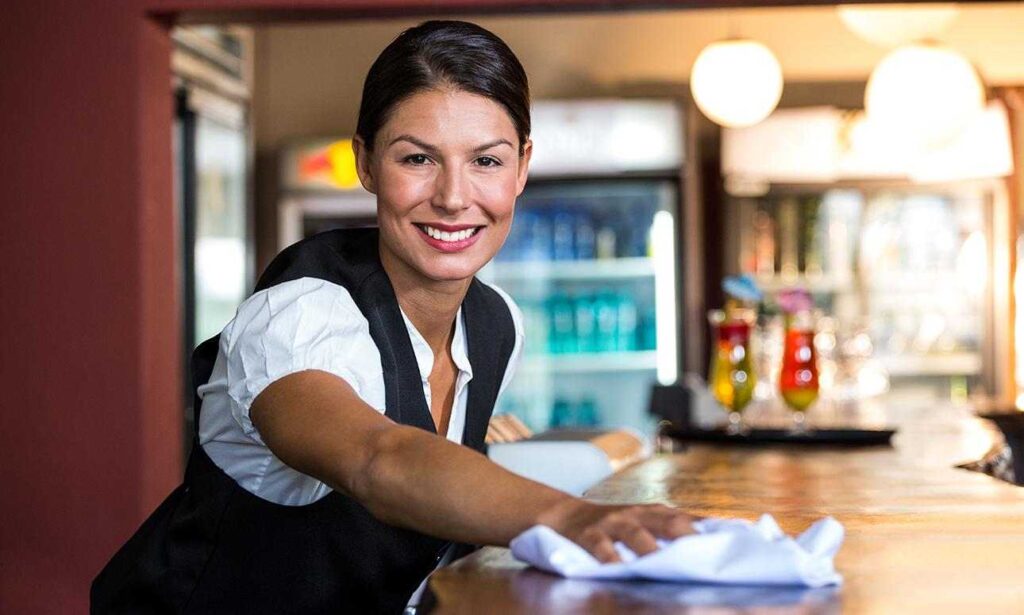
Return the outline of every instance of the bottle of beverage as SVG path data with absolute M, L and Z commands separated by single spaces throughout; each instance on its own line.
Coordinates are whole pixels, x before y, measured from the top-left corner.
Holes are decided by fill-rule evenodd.
M 545 261 L 550 259 L 551 240 L 551 223 L 545 211 L 537 210 L 528 210 L 529 216 L 523 228 L 526 232 L 522 245 L 522 252 L 523 260 L 532 261 Z
M 577 405 L 576 416 L 576 425 L 583 427 L 595 427 L 600 423 L 596 403 L 593 397 L 586 396 L 581 398 Z
M 575 316 L 573 303 L 564 292 L 556 292 L 550 298 L 548 303 L 550 327 L 548 336 L 550 352 L 557 354 L 576 351 Z
M 576 213 L 575 228 L 575 258 L 578 260 L 590 260 L 595 258 L 596 254 L 596 235 L 592 217 L 588 212 L 582 210 Z
M 615 230 L 611 225 L 602 225 L 596 235 L 595 248 L 596 258 L 601 259 L 614 259 L 616 256 L 616 246 L 617 238 Z
M 641 312 L 642 315 L 639 324 L 640 328 L 639 337 L 639 350 L 655 350 L 657 346 L 656 313 L 654 303 L 649 303 L 644 306 Z
M 575 230 L 575 218 L 571 211 L 565 208 L 560 207 L 553 212 L 552 217 L 552 244 L 551 255 L 554 260 L 573 260 L 575 256 L 574 240 Z
M 635 302 L 630 294 L 624 292 L 616 296 L 617 309 L 616 314 L 617 318 L 616 331 L 616 349 L 620 351 L 632 351 L 637 349 L 637 334 L 638 316 Z
M 608 352 L 616 350 L 617 342 L 617 298 L 613 292 L 605 291 L 596 295 L 593 305 L 596 318 L 596 339 L 595 350 L 599 352 Z
M 575 331 L 576 351 L 584 353 L 594 352 L 597 332 L 593 298 L 586 294 L 579 294 L 573 302 L 575 310 Z
M 570 402 L 562 397 L 556 397 L 553 403 L 550 424 L 551 428 L 560 428 L 570 426 L 575 423 L 574 411 Z

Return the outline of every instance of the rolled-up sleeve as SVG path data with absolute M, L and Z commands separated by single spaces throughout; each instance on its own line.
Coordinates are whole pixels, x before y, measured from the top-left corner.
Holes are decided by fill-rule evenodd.
M 256 397 L 271 383 L 287 375 L 306 370 L 322 370 L 344 379 L 362 399 L 379 411 L 384 409 L 383 391 L 375 384 L 382 380 L 380 355 L 370 335 L 367 321 L 345 287 L 315 278 L 306 277 L 279 284 L 254 294 L 240 306 L 234 319 L 225 328 L 221 341 L 221 351 L 227 362 L 227 385 L 232 414 L 247 435 L 262 443 L 250 417 L 250 408 Z

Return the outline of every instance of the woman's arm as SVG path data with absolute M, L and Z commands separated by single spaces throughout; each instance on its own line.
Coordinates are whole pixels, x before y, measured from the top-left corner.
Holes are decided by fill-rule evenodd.
M 264 442 L 283 462 L 356 499 L 382 521 L 451 540 L 477 544 L 505 545 L 521 532 L 538 523 L 547 525 L 583 546 L 602 561 L 618 560 L 612 542 L 621 541 L 641 555 L 656 549 L 655 536 L 670 538 L 692 532 L 692 517 L 667 506 L 605 506 L 591 503 L 510 473 L 478 453 L 420 429 L 397 424 L 367 405 L 343 379 L 323 371 L 309 370 L 288 375 L 270 384 L 252 403 L 250 415 Z

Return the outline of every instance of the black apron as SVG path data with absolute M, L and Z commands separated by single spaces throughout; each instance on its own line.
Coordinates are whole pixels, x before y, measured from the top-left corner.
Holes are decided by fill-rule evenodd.
M 412 593 L 437 564 L 450 542 L 380 522 L 356 501 L 335 491 L 305 506 L 284 506 L 262 499 L 241 487 L 209 459 L 198 442 L 194 442 L 184 481 L 142 525 L 93 581 L 91 595 L 91 613 L 401 613 Z M 435 433 L 411 342 L 389 279 L 379 263 L 377 229 L 357 229 L 322 233 L 283 250 L 262 275 L 255 291 L 303 277 L 316 277 L 346 287 L 368 322 L 370 333 L 380 353 L 385 387 L 386 417 Z M 475 374 L 469 385 L 463 444 L 483 454 L 485 433 L 514 343 L 514 327 L 508 307 L 498 293 L 474 279 L 462 304 L 469 358 Z M 198 345 L 193 356 L 193 381 L 196 387 L 209 381 L 219 344 L 219 335 Z M 195 397 L 195 423 L 198 429 L 201 400 Z

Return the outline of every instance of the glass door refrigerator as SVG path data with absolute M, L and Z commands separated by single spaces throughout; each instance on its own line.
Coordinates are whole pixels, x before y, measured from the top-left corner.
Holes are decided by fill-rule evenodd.
M 183 319 L 182 361 L 184 365 L 185 441 L 186 454 L 191 445 L 194 429 L 192 408 L 194 389 L 191 377 L 191 352 L 201 342 L 215 335 L 228 323 L 254 283 L 254 210 L 250 193 L 252 149 L 250 111 L 251 33 L 241 28 L 176 27 L 172 33 L 175 100 L 174 146 L 176 203 L 181 227 Z
M 527 186 L 517 203 L 514 221 L 506 244 L 479 277 L 509 293 L 522 310 L 526 335 L 523 358 L 515 378 L 500 400 L 495 412 L 515 414 L 536 432 L 552 428 L 629 428 L 651 434 L 655 422 L 646 412 L 652 384 L 676 382 L 679 372 L 677 234 L 681 190 L 683 135 L 680 109 L 670 101 L 542 101 L 533 108 L 534 157 Z

